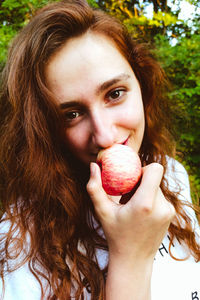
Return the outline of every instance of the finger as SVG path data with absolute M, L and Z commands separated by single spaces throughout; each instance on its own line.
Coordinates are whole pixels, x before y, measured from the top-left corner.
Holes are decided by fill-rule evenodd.
M 132 200 L 128 202 L 130 206 L 131 205 L 137 206 L 141 207 L 141 205 L 143 206 L 144 210 L 152 210 L 154 205 L 154 201 L 155 201 L 160 184 L 162 179 L 163 173 L 163 166 L 157 163 L 153 163 L 149 165 L 148 165 L 143 168 L 142 180 L 140 185 L 131 199 Z
M 96 212 L 100 215 L 106 214 L 107 212 L 110 208 L 111 202 L 108 197 L 102 186 L 101 176 L 101 172 L 99 167 L 96 163 L 92 162 L 90 165 L 90 178 L 87 184 L 86 188 L 89 195 L 94 205 Z
M 174 219 L 176 212 L 174 207 L 172 203 L 171 203 L 165 198 L 163 193 L 161 189 L 159 187 L 156 200 L 156 207 L 160 215 L 160 217 L 163 221 L 164 222 L 170 222 Z
M 152 163 L 144 167 L 143 168 L 143 178 L 142 178 L 144 186 L 147 190 L 152 187 L 154 190 L 154 187 L 157 191 L 157 189 L 160 185 L 163 175 L 164 169 L 162 165 L 158 163 Z

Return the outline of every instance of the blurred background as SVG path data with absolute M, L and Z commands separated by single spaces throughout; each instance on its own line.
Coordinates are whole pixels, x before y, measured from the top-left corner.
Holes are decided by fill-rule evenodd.
M 100 8 L 123 21 L 134 38 L 138 38 L 142 41 L 148 43 L 152 52 L 160 62 L 166 73 L 171 84 L 171 88 L 168 94 L 170 100 L 170 104 L 175 114 L 175 135 L 177 142 L 177 159 L 183 163 L 189 174 L 190 178 L 193 203 L 199 204 L 200 192 L 200 1 L 196 0 L 109 0 L 105 1 L 99 0 L 88 0 L 89 4 L 97 8 Z M 30 19 L 35 13 L 37 9 L 50 2 L 57 1 L 39 0 L 1 0 L 0 5 L 0 70 L 1 72 L 6 60 L 7 51 L 10 41 L 23 26 L 28 23 Z

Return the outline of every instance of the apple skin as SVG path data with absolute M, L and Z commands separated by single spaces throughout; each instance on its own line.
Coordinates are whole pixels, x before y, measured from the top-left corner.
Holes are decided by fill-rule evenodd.
M 139 180 L 141 176 L 142 172 L 142 168 L 140 159 L 137 153 L 133 149 L 126 145 L 119 144 L 115 144 L 108 148 L 101 150 L 98 154 L 97 158 L 97 162 L 101 169 L 102 185 L 107 194 L 114 196 L 122 195 L 128 193 L 135 187 Z

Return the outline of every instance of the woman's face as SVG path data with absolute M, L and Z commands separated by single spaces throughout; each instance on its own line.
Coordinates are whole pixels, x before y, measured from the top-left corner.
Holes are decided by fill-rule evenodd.
M 75 156 L 83 162 L 88 164 L 92 161 L 96 161 L 97 154 L 100 149 L 109 147 L 116 143 L 124 144 L 129 146 L 138 152 L 142 142 L 144 131 L 144 115 L 142 98 L 139 84 L 131 67 L 127 61 L 118 50 L 113 42 L 103 35 L 91 33 L 87 33 L 79 37 L 70 39 L 51 59 L 47 65 L 46 70 L 46 78 L 48 87 L 57 99 L 65 117 L 65 131 L 66 143 Z

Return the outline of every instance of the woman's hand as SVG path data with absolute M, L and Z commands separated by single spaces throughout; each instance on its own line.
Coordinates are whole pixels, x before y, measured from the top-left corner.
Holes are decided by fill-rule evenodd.
M 159 186 L 163 175 L 163 167 L 159 164 L 153 163 L 143 168 L 143 173 L 140 185 L 129 201 L 125 204 L 117 203 L 111 200 L 111 197 L 106 194 L 102 187 L 100 170 L 97 164 L 91 162 L 91 176 L 87 186 L 87 190 L 92 200 L 97 214 L 101 223 L 108 243 L 109 251 L 109 266 L 110 270 L 109 281 L 109 296 L 105 299 L 117 299 L 124 300 L 129 294 L 131 288 L 131 297 L 125 299 L 150 299 L 150 284 L 153 260 L 157 250 L 162 241 L 175 214 L 175 210 L 172 204 L 166 200 Z M 140 297 L 138 297 L 141 284 L 143 285 L 144 275 L 147 280 L 146 287 Z M 122 287 L 118 288 L 121 283 L 125 288 L 125 293 L 120 295 Z M 138 298 L 132 297 L 134 293 Z M 127 278 L 124 282 L 124 275 Z M 135 279 L 135 288 L 133 283 Z M 126 288 L 129 293 L 126 294 Z M 119 277 L 123 278 L 122 282 Z
M 154 257 L 155 254 L 164 236 L 175 213 L 174 207 L 166 200 L 159 186 L 163 175 L 163 167 L 159 164 L 153 163 L 143 168 L 143 174 L 141 183 L 137 190 L 130 200 L 125 204 L 120 204 L 111 200 L 111 197 L 106 194 L 102 187 L 100 170 L 97 164 L 93 163 L 91 165 L 91 176 L 87 186 L 88 192 L 92 200 L 97 214 L 103 227 L 109 246 L 109 251 L 116 253 L 126 254 L 126 252 L 138 255 L 150 256 Z

